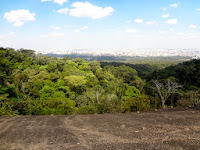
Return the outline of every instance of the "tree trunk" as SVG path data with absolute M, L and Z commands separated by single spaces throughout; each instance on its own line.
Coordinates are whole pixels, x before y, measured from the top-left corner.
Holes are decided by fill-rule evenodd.
M 162 103 L 162 108 L 166 108 L 165 104 L 165 100 L 163 98 L 161 99 Z

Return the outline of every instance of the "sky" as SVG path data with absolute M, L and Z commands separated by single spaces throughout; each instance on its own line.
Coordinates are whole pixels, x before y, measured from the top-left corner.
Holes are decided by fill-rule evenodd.
M 0 46 L 5 47 L 10 47 L 18 49 L 23 48 L 38 50 L 56 50 L 77 49 L 106 48 L 182 48 L 200 48 L 200 0 L 86 0 L 0 0 Z

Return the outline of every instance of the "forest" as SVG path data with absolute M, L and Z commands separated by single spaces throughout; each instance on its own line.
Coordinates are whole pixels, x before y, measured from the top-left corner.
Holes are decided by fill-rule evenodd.
M 10 48 L 6 48 L 0 47 L 0 116 L 23 115 L 58 115 L 104 113 L 123 113 L 135 111 L 139 112 L 146 110 L 155 110 L 163 108 L 184 107 L 195 107 L 200 105 L 200 59 L 195 59 L 162 68 L 149 64 L 133 64 L 117 62 L 110 62 L 88 61 L 81 58 L 72 59 L 68 57 L 61 58 L 45 56 L 41 54 L 37 54 L 32 50 L 23 49 L 17 50 Z

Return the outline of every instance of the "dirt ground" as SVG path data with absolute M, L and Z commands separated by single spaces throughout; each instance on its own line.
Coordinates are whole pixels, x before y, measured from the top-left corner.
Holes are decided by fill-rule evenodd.
M 75 150 L 200 150 L 200 110 L 194 109 L 169 109 L 167 110 L 151 111 L 138 113 L 116 114 L 103 114 L 83 115 L 61 116 L 26 116 L 4 117 L 0 117 L 0 150 Z

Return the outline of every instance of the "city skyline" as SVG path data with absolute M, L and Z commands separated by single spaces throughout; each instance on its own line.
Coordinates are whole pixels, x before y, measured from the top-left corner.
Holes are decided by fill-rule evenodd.
M 73 49 L 112 48 L 117 49 L 140 48 L 186 48 L 190 49 L 195 48 L 200 48 L 199 39 L 200 41 L 200 22 L 198 18 L 200 17 L 200 1 L 196 0 L 168 0 L 164 1 L 154 0 L 153 1 L 143 0 L 139 1 L 135 0 L 86 0 L 20 0 L 16 1 L 12 0 L 0 0 L 0 46 L 7 47 L 12 47 L 17 49 L 24 48 L 38 50 L 65 50 L 70 48 Z

